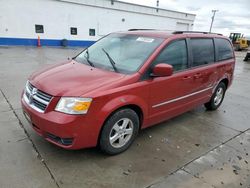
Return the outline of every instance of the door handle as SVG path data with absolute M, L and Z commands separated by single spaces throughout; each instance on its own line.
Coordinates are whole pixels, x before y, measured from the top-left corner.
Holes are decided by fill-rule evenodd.
M 188 80 L 192 78 L 191 76 L 185 76 L 181 79 L 186 80 Z
M 196 73 L 194 76 L 195 79 L 201 78 L 202 76 L 202 74 L 200 73 Z

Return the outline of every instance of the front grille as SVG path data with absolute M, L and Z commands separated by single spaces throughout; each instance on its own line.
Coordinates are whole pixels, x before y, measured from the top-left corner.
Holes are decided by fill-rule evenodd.
M 26 84 L 24 95 L 24 99 L 27 104 L 37 111 L 40 112 L 44 113 L 44 112 L 46 109 L 52 98 L 52 96 L 38 89 L 32 85 L 30 84 L 32 83 L 28 82 Z

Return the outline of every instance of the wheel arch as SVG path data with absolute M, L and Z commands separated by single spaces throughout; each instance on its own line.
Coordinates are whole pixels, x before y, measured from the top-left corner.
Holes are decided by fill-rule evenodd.
M 101 134 L 104 126 L 107 121 L 113 114 L 122 109 L 128 108 L 134 111 L 138 115 L 139 119 L 139 131 L 141 128 L 144 120 L 145 114 L 145 113 L 142 108 L 142 107 L 137 104 L 131 103 L 127 104 L 125 104 L 116 108 L 115 108 L 108 114 L 103 122 L 103 123 L 99 132 L 98 138 L 97 145 L 99 145 Z
M 226 75 L 218 81 L 217 82 L 214 86 L 212 92 L 213 94 L 215 91 L 215 90 L 220 83 L 223 82 L 225 85 L 227 90 L 230 85 L 230 83 L 229 76 Z
M 114 114 L 116 112 L 122 109 L 126 109 L 127 108 L 132 110 L 135 111 L 135 112 L 138 116 L 140 124 L 140 128 L 141 128 L 141 124 L 142 126 L 144 116 L 143 111 L 139 105 L 133 104 L 128 104 L 123 106 L 122 106 L 118 108 L 111 112 L 107 118 L 105 119 L 104 123 L 106 122 L 108 118 Z
M 228 78 L 223 78 L 219 83 L 223 82 L 225 85 L 227 90 L 229 82 Z

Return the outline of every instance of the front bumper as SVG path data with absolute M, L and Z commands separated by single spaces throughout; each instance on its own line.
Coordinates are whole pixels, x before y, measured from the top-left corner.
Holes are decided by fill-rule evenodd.
M 90 114 L 87 118 L 87 115 L 70 115 L 59 112 L 53 110 L 49 110 L 44 113 L 39 112 L 30 107 L 25 101 L 22 96 L 21 100 L 23 112 L 27 120 L 29 121 L 36 133 L 43 137 L 48 141 L 56 145 L 66 149 L 78 149 L 97 146 L 97 144 L 99 133 L 101 127 L 92 115 L 92 119 Z

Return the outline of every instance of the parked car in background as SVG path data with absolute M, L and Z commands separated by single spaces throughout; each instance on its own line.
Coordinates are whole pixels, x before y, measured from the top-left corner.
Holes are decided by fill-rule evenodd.
M 99 145 L 101 150 L 109 154 L 117 154 L 126 150 L 134 141 L 139 130 L 149 127 L 183 113 L 203 104 L 209 110 L 215 110 L 221 105 L 226 91 L 232 82 L 235 63 L 235 58 L 232 44 L 229 39 L 221 35 L 198 32 L 180 32 L 168 33 L 164 31 L 148 30 L 134 30 L 123 32 L 113 33 L 103 38 L 82 52 L 71 60 L 39 71 L 30 76 L 23 92 L 21 101 L 24 114 L 36 132 L 50 142 L 66 149 L 80 149 Z

